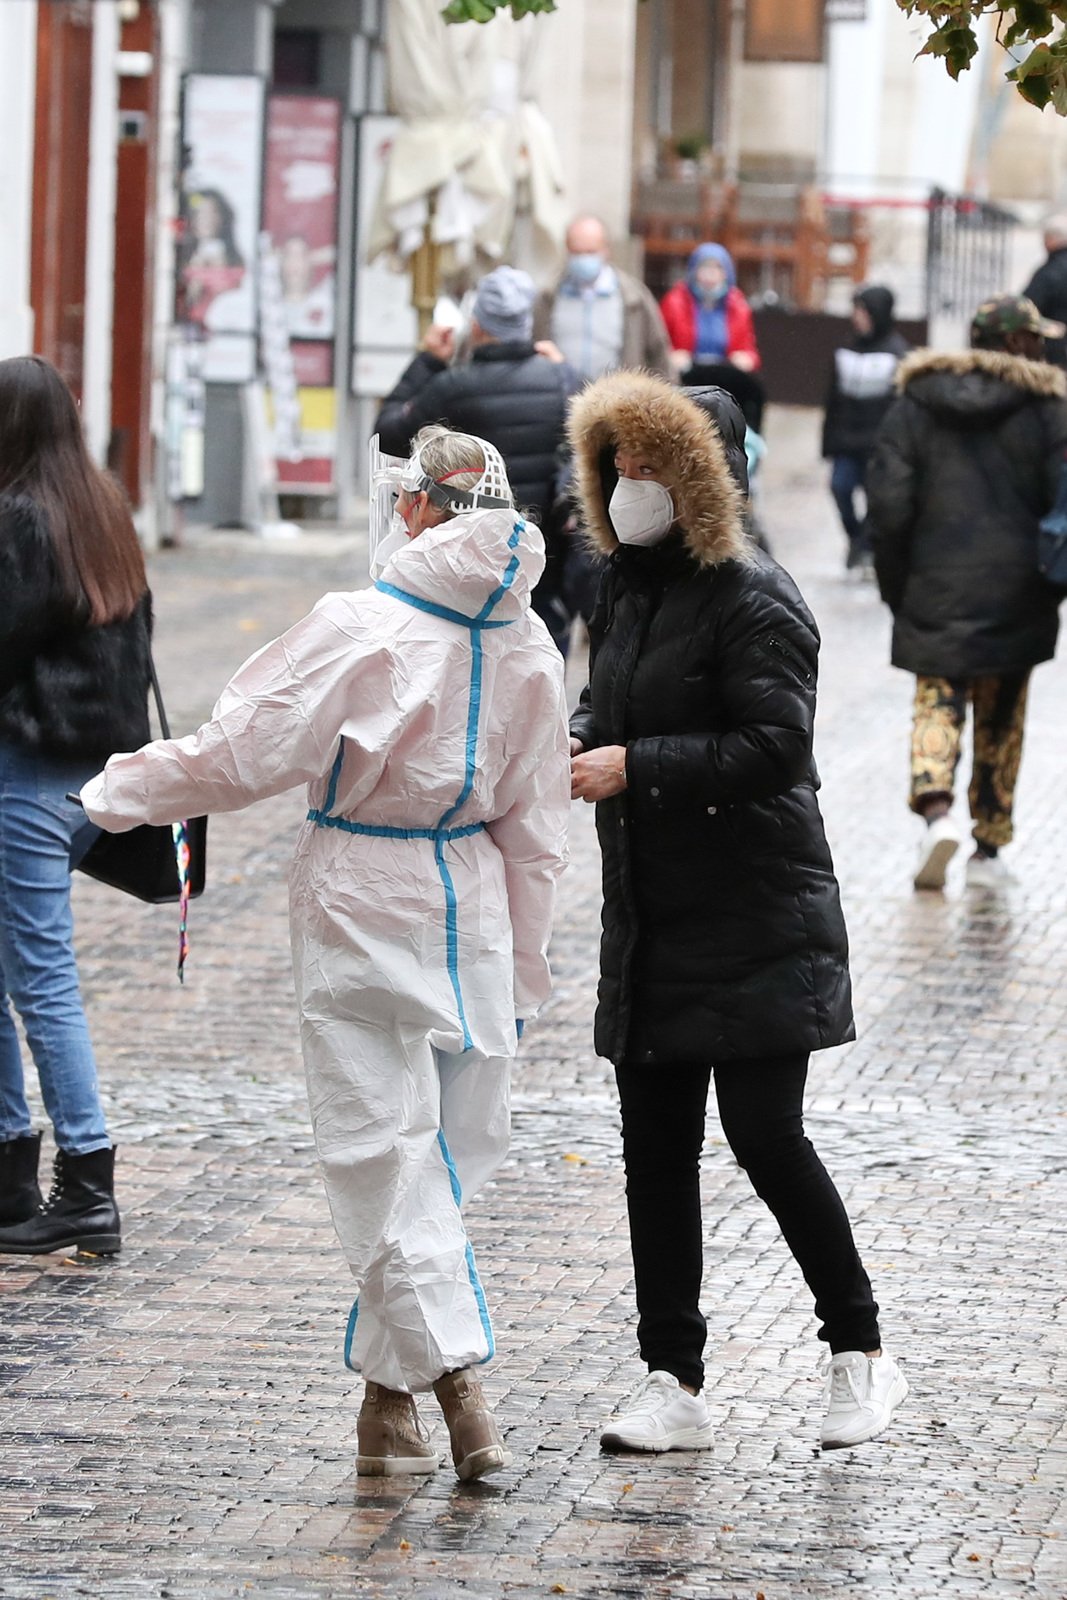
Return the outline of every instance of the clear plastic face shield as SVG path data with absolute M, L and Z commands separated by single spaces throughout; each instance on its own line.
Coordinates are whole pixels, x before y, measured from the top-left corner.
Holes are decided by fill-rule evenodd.
M 397 510 L 396 503 L 400 490 L 405 487 L 404 476 L 410 465 L 407 459 L 385 455 L 379 448 L 379 437 L 375 434 L 369 443 L 369 564 L 372 581 L 377 579 L 390 559 L 406 542 L 406 530 Z
M 457 514 L 477 509 L 512 509 L 514 502 L 503 460 L 494 446 L 481 439 L 476 440 L 484 456 L 485 467 L 472 489 L 459 489 L 444 479 L 435 479 L 427 474 L 417 451 L 407 460 L 384 455 L 379 448 L 379 439 L 376 434 L 370 442 L 369 478 L 370 498 L 369 531 L 369 561 L 372 580 L 380 576 L 388 561 L 407 543 L 408 533 L 396 505 L 399 492 L 405 491 L 410 494 L 427 493 L 432 504 Z M 448 475 L 467 476 L 468 471 Z

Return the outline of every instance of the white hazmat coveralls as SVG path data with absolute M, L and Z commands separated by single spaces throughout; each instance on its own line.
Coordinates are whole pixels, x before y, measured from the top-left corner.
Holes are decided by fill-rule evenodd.
M 509 1137 L 508 1069 L 517 1047 L 517 1021 L 533 1017 L 551 991 L 547 952 L 557 878 L 564 864 L 570 789 L 562 659 L 528 600 L 545 562 L 542 535 L 510 510 L 469 511 L 423 532 L 391 559 L 374 588 L 325 596 L 307 617 L 244 663 L 197 734 L 116 756 L 80 793 L 89 818 L 111 831 L 234 809 L 307 781 L 310 810 L 297 842 L 290 880 L 292 950 L 312 1122 L 333 1221 L 358 1288 L 346 1339 L 346 1361 L 392 1390 L 423 1391 L 444 1373 L 486 1360 L 494 1353 L 489 1314 L 459 1208 L 504 1159 Z

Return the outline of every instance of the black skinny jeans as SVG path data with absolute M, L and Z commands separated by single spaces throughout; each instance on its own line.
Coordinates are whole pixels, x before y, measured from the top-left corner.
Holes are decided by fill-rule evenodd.
M 621 1065 L 615 1069 L 622 1109 L 626 1190 L 639 1315 L 638 1336 L 641 1356 L 651 1370 L 664 1370 L 696 1389 L 703 1387 L 706 1322 L 699 1308 L 703 1261 L 699 1168 L 711 1067 L 685 1063 L 653 1067 Z M 850 1224 L 840 1197 L 803 1129 L 803 1097 L 808 1065 L 807 1053 L 717 1065 L 714 1074 L 720 1121 L 733 1155 L 775 1217 L 814 1297 L 821 1337 L 833 1351 L 879 1349 L 878 1308 L 854 1244 Z

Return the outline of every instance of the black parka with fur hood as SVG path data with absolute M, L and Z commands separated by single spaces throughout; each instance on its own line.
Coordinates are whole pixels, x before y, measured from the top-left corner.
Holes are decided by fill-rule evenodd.
M 743 438 L 743 422 L 727 396 L 698 408 L 684 394 L 649 374 L 614 373 L 589 386 L 574 403 L 570 426 L 581 509 L 588 534 L 609 560 L 591 628 L 591 678 L 570 728 L 585 748 L 626 745 L 627 790 L 596 808 L 603 859 L 604 903 L 596 1051 L 617 1063 L 713 1063 L 814 1050 L 854 1037 L 845 926 L 816 796 L 818 780 L 811 752 L 819 634 L 789 574 L 744 540 L 742 495 L 728 464 Z M 638 454 L 668 474 L 679 525 L 653 548 L 620 547 L 607 514 L 617 449 Z
M 1067 441 L 1067 380 L 1061 368 L 998 351 L 976 349 L 964 352 L 916 351 L 901 364 L 897 380 L 901 393 L 885 421 L 866 479 L 870 535 L 881 595 L 894 614 L 892 664 L 916 674 L 963 679 L 1024 671 L 1055 654 L 1060 594 L 1038 572 L 1038 524 L 1053 503 Z

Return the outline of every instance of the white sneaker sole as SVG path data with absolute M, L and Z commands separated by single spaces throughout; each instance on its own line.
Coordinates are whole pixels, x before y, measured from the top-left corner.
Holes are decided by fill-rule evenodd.
M 693 1451 L 710 1449 L 714 1443 L 711 1425 L 703 1428 L 677 1429 L 656 1440 L 639 1440 L 609 1426 L 601 1435 L 600 1444 L 602 1449 L 612 1451 L 628 1451 L 646 1453 L 663 1453 L 673 1450 L 686 1450 Z
M 409 1458 L 357 1455 L 357 1474 L 363 1476 L 385 1476 L 433 1473 L 440 1465 L 440 1456 L 436 1454 L 430 1456 L 422 1456 Z
M 880 1417 L 872 1420 L 870 1427 L 851 1437 L 833 1436 L 827 1437 L 825 1432 L 821 1440 L 821 1449 L 828 1450 L 851 1447 L 865 1443 L 881 1435 L 888 1427 L 896 1409 L 906 1397 L 909 1391 L 909 1387 L 903 1374 L 899 1371 L 891 1387 Z
M 946 837 L 940 840 L 935 844 L 915 875 L 913 882 L 915 889 L 942 889 L 945 885 L 948 864 L 959 848 L 959 840 Z
M 470 1481 L 503 1469 L 511 1465 L 513 1459 L 511 1453 L 501 1446 L 489 1446 L 473 1452 L 464 1458 L 456 1467 L 457 1477 L 462 1481 Z

